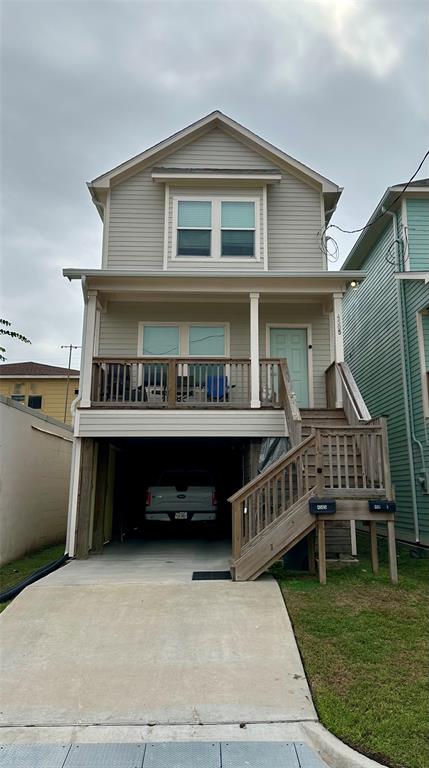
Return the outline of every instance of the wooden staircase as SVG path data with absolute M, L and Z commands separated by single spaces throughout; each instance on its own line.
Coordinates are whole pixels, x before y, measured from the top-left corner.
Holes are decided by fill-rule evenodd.
M 341 520 L 367 519 L 368 499 L 392 498 L 388 457 L 386 424 L 384 419 L 369 420 L 360 417 L 369 415 L 365 407 L 360 407 L 356 385 L 347 367 L 338 371 L 344 379 L 342 392 L 344 408 L 298 409 L 291 392 L 286 362 L 284 365 L 284 396 L 291 401 L 285 410 L 288 426 L 293 421 L 290 437 L 294 436 L 296 443 L 288 453 L 270 466 L 230 498 L 233 511 L 233 561 L 231 570 L 235 580 L 253 580 L 318 526 L 318 519 L 308 510 L 311 497 L 336 499 L 337 507 L 336 517 Z M 324 547 L 324 523 L 319 528 Z M 353 403 L 350 402 L 349 388 L 353 388 Z

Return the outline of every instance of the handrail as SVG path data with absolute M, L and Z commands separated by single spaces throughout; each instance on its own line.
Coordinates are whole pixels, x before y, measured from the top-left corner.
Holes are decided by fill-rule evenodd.
M 231 503 L 238 501 L 242 501 L 250 492 L 259 488 L 272 478 L 278 471 L 284 468 L 305 448 L 315 441 L 314 433 L 308 436 L 298 445 L 294 447 L 276 461 L 271 464 L 259 475 L 250 481 L 238 491 L 227 499 Z
M 344 410 L 349 423 L 354 424 L 358 424 L 362 422 L 367 422 L 371 420 L 371 415 L 366 405 L 348 364 L 344 362 L 339 363 L 334 361 L 328 367 L 325 372 L 327 403 L 328 408 L 335 408 L 336 404 L 337 382 L 341 387 L 341 397 Z
M 300 411 L 293 393 L 289 371 L 286 360 L 281 360 L 279 367 L 279 379 L 280 401 L 284 409 L 292 446 L 296 446 L 300 444 L 302 439 L 302 421 Z
M 348 364 L 345 362 L 337 363 L 343 386 L 343 395 L 344 393 L 344 388 L 349 399 L 359 420 L 367 421 L 371 420 L 371 415 L 368 409 L 359 389 Z

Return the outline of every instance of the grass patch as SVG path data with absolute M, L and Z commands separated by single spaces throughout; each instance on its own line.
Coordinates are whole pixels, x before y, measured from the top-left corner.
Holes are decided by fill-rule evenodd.
M 21 559 L 13 561 L 0 567 L 0 591 L 3 592 L 14 586 L 33 573 L 40 568 L 51 563 L 61 557 L 64 553 L 64 543 L 46 548 L 31 554 Z M 6 608 L 9 602 L 0 604 L 0 612 Z
M 293 625 L 317 710 L 322 723 L 339 738 L 361 752 L 393 768 L 429 768 L 428 726 L 429 720 L 429 691 L 427 662 L 429 650 L 429 559 L 412 557 L 407 547 L 398 547 L 399 586 L 390 585 L 388 574 L 387 549 L 384 541 L 379 542 L 380 572 L 376 577 L 371 572 L 368 536 L 359 534 L 359 564 L 328 570 L 327 585 L 321 587 L 316 578 L 304 573 L 289 572 L 278 566 L 272 570 L 281 587 Z

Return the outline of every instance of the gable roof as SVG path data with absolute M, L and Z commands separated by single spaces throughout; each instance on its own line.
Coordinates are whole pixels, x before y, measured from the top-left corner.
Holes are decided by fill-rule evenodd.
M 373 212 L 341 268 L 341 270 L 359 269 L 367 256 L 369 251 L 385 228 L 390 218 L 387 213 L 383 213 L 383 208 L 395 211 L 399 206 L 403 197 L 402 193 L 407 194 L 408 190 L 414 195 L 418 193 L 428 194 L 429 190 L 429 178 L 424 178 L 408 183 L 407 182 L 388 187 L 386 191 Z
M 150 161 L 158 161 L 167 150 L 171 153 L 176 149 L 187 144 L 216 127 L 222 128 L 224 131 L 250 146 L 255 150 L 288 167 L 290 171 L 320 186 L 324 194 L 330 195 L 329 204 L 333 207 L 337 202 L 342 192 L 342 188 L 257 135 L 220 111 L 216 110 L 139 154 L 89 182 L 88 186 L 95 204 L 98 208 L 103 196 L 98 193 L 109 188 L 112 182 L 116 183 L 121 179 L 138 172 L 142 168 Z
M 30 377 L 34 376 L 41 377 L 67 377 L 69 373 L 69 370 L 66 368 L 33 362 L 21 362 L 23 363 L 1 364 L 0 367 L 0 377 L 5 376 Z M 74 378 L 80 376 L 80 371 L 72 368 L 70 371 L 70 376 Z

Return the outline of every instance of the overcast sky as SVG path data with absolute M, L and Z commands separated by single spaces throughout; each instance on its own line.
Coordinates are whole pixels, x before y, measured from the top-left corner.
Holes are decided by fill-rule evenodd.
M 101 222 L 84 183 L 217 108 L 345 188 L 333 222 L 350 229 L 364 224 L 387 186 L 406 180 L 414 172 L 429 143 L 429 68 L 428 64 L 429 4 L 428 0 L 357 0 L 308 0 L 272 2 L 161 1 L 153 2 L 118 0 L 31 2 L 2 0 L 2 99 L 3 138 L 1 166 L 3 201 L 2 254 L 2 315 L 32 340 L 31 348 L 15 342 L 8 344 L 8 362 L 28 360 L 64 365 L 67 358 L 61 344 L 81 344 L 82 298 L 79 284 L 62 278 L 62 267 L 99 267 L 101 255 Z M 350 236 L 338 236 L 341 264 L 355 240 Z M 429 176 L 428 161 L 418 176 Z M 79 350 L 72 363 L 79 364 Z

